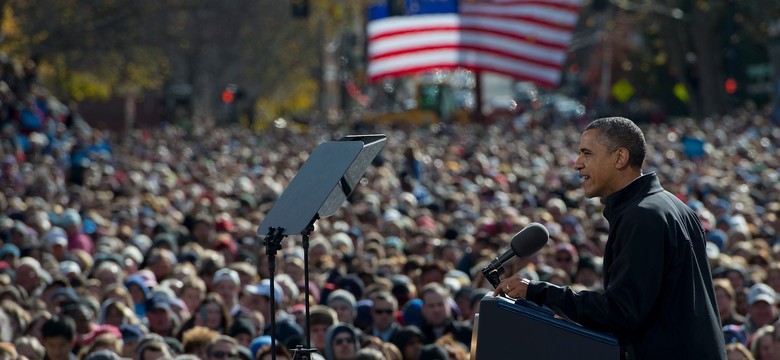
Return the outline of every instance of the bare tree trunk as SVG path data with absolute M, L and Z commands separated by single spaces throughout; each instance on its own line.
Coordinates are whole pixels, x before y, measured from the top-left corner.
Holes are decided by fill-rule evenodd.
M 694 118 L 698 117 L 701 113 L 696 94 L 698 93 L 699 85 L 690 75 L 689 70 L 692 67 L 685 55 L 692 51 L 688 45 L 689 41 L 683 24 L 674 19 L 668 18 L 664 18 L 662 29 L 664 29 L 664 37 L 667 51 L 669 55 L 670 67 L 678 82 L 684 85 L 689 95 L 689 99 L 687 104 L 689 113 Z
M 691 6 L 688 31 L 691 37 L 691 44 L 697 59 L 696 74 L 699 81 L 698 91 L 695 95 L 701 111 L 699 115 L 708 116 L 725 113 L 729 107 L 727 95 L 724 88 L 723 63 L 723 52 L 717 36 L 722 32 L 718 30 L 723 26 L 723 14 L 725 10 L 722 2 L 716 1 L 709 1 L 710 6 L 707 11 L 703 11 L 697 6 Z

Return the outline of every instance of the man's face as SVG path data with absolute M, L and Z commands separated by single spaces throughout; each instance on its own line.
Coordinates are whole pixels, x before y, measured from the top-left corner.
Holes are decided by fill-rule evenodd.
M 426 285 L 426 284 L 435 282 L 439 283 L 443 283 L 444 279 L 444 275 L 441 271 L 434 269 L 421 273 L 420 279 L 421 285 Z
M 114 305 L 115 306 L 110 306 L 106 308 L 105 315 L 105 323 L 119 327 L 123 323 L 124 319 L 124 314 L 118 306 Z
M 775 309 L 775 305 L 770 304 L 765 301 L 757 301 L 749 306 L 749 315 L 755 326 L 759 327 L 773 323 L 777 310 Z
M 118 265 L 110 264 L 100 270 L 94 277 L 101 281 L 101 285 L 104 287 L 117 283 L 120 279 L 121 270 Z
M 215 287 L 215 292 L 219 294 L 225 304 L 232 306 L 235 302 L 235 298 L 238 293 L 238 286 L 231 281 L 224 280 L 217 283 Z
M 348 333 L 343 332 L 336 335 L 333 339 L 333 350 L 334 360 L 344 360 L 351 359 L 354 357 L 356 350 L 354 337 Z
M 576 263 L 574 258 L 570 252 L 563 250 L 561 250 L 555 253 L 555 262 L 558 267 L 564 270 L 568 273 L 572 273 L 576 268 Z
M 388 301 L 381 299 L 377 299 L 373 304 L 373 306 L 371 314 L 374 326 L 379 330 L 383 331 L 389 328 L 395 320 L 394 313 L 395 315 L 395 310 L 392 303 Z
M 325 351 L 325 341 L 327 330 L 330 327 L 326 324 L 310 324 L 310 334 L 312 342 L 317 349 L 321 351 Z
M 147 313 L 147 318 L 149 322 L 149 330 L 153 332 L 164 333 L 170 328 L 170 324 L 171 320 L 169 315 L 168 310 L 161 308 L 155 308 Z
M 232 343 L 225 341 L 218 341 L 212 345 L 210 350 L 208 354 L 208 359 L 218 360 L 219 359 L 230 359 L 237 358 L 238 354 L 237 348 Z
M 144 351 L 142 355 L 140 360 L 156 360 L 161 359 L 166 357 L 167 355 L 166 353 L 160 350 L 153 349 L 149 349 Z
M 16 277 L 18 285 L 20 286 L 29 292 L 36 288 L 40 285 L 40 278 L 37 273 L 35 268 L 27 264 L 23 264 L 18 267 L 16 271 L 17 275 Z
M 81 334 L 85 334 L 91 331 L 91 327 L 92 315 L 91 311 L 84 306 L 79 306 L 74 309 L 67 310 L 66 315 L 71 317 L 75 323 L 77 333 Z
M 137 304 L 145 302 L 146 298 L 144 291 L 140 286 L 136 285 L 133 284 L 128 287 L 128 290 L 132 298 L 134 303 Z
M 351 324 L 354 316 L 353 309 L 351 306 L 343 302 L 339 301 L 340 302 L 334 302 L 331 307 L 336 311 L 338 319 L 341 322 Z
M 253 339 L 250 334 L 244 333 L 238 333 L 240 334 L 235 334 L 233 337 L 236 339 L 239 344 L 250 349 L 251 343 Z
M 43 344 L 47 354 L 50 359 L 55 360 L 65 360 L 69 359 L 69 355 L 71 351 L 73 346 L 72 342 L 68 340 L 63 337 L 55 336 L 57 337 L 48 337 L 43 339 Z
M 187 304 L 188 308 L 192 310 L 197 309 L 203 299 L 201 291 L 193 287 L 189 287 L 182 290 L 181 298 L 185 304 Z
M 154 258 L 150 260 L 148 268 L 152 271 L 157 279 L 163 279 L 167 277 L 172 273 L 173 267 L 171 263 L 167 257 L 161 254 L 167 253 L 163 251 L 158 255 L 154 256 Z
M 262 313 L 264 315 L 268 315 L 270 305 L 267 297 L 261 295 L 251 294 L 246 294 L 240 299 L 241 304 L 244 308 Z
M 446 298 L 439 294 L 433 291 L 429 291 L 423 296 L 422 314 L 425 321 L 434 326 L 443 326 L 450 316 L 450 308 Z
M 401 350 L 405 359 L 418 359 L 423 345 L 421 339 L 417 336 L 412 336 L 408 341 L 403 349 Z
M 613 183 L 616 178 L 615 174 L 616 172 L 615 164 L 617 159 L 617 151 L 611 151 L 599 141 L 599 136 L 600 130 L 596 129 L 592 129 L 584 131 L 581 137 L 579 148 L 579 154 L 575 163 L 575 167 L 582 179 L 582 185 L 586 197 L 590 198 L 595 197 L 605 197 L 620 189 Z
M 212 302 L 202 306 L 197 315 L 196 322 L 199 325 L 205 326 L 210 328 L 215 329 L 219 328 L 222 324 L 223 318 L 222 320 L 223 315 L 221 307 L 216 303 Z
M 715 290 L 716 300 L 718 307 L 721 316 L 729 314 L 732 305 L 732 301 L 727 292 L 723 288 L 717 287 Z

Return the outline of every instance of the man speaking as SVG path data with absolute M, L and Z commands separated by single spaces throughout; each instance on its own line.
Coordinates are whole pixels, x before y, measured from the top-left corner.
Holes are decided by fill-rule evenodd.
M 620 341 L 621 357 L 628 359 L 726 359 L 725 348 L 705 247 L 705 233 L 696 214 L 674 195 L 663 189 L 654 173 L 643 175 L 641 169 L 646 153 L 646 144 L 642 130 L 627 118 L 614 117 L 595 120 L 588 125 L 581 136 L 578 158 L 575 163 L 586 198 L 600 197 L 604 207 L 604 215 L 610 226 L 603 264 L 604 292 L 585 291 L 575 292 L 568 287 L 559 287 L 548 283 L 528 280 L 515 275 L 501 281 L 494 294 L 504 293 L 513 298 L 521 297 L 550 308 L 570 319 L 592 329 L 612 333 Z

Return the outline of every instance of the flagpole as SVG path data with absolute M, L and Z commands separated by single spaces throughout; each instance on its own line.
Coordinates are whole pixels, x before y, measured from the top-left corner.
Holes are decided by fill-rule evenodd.
M 482 79 L 481 81 L 482 75 L 482 70 L 474 70 L 475 80 L 475 85 L 474 89 L 475 95 L 475 99 L 474 120 L 482 122 L 484 118 L 482 111 Z

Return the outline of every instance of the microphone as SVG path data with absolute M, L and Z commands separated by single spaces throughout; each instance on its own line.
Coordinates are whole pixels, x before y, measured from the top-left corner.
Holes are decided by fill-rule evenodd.
M 548 242 L 549 234 L 546 228 L 539 223 L 533 222 L 520 231 L 512 238 L 509 249 L 498 257 L 493 260 L 489 265 L 482 269 L 482 272 L 495 288 L 501 280 L 497 279 L 503 270 L 502 265 L 515 256 L 522 257 L 527 257 L 536 253 Z

